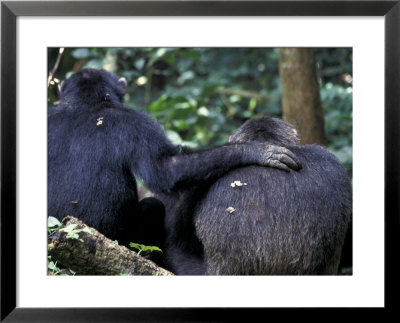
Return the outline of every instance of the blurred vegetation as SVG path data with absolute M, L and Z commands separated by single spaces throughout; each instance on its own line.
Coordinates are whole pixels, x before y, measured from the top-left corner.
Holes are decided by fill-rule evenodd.
M 274 48 L 65 48 L 49 88 L 49 105 L 57 105 L 59 81 L 69 77 L 73 73 L 84 67 L 104 68 L 126 78 L 128 83 L 125 105 L 150 113 L 163 126 L 168 137 L 176 144 L 183 144 L 193 148 L 213 146 L 225 143 L 229 135 L 237 129 L 245 120 L 261 115 L 281 116 L 281 89 L 278 68 L 278 50 Z M 328 147 L 342 162 L 346 168 L 352 178 L 352 48 L 315 48 L 320 88 L 320 95 L 323 106 Z M 48 48 L 48 66 L 49 72 L 54 68 L 59 54 L 59 48 Z

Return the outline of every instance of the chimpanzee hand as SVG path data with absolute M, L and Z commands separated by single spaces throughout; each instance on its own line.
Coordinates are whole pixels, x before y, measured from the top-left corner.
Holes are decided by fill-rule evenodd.
M 263 143 L 254 143 L 251 145 L 247 145 L 245 149 L 253 149 L 248 156 L 255 156 L 257 164 L 264 166 L 276 168 L 289 172 L 291 169 L 295 170 L 299 170 L 302 168 L 301 164 L 294 154 L 287 148 L 271 144 Z M 259 150 L 259 154 L 254 154 L 254 149 Z M 249 147 L 255 144 L 255 147 L 251 148 Z
M 268 145 L 266 149 L 264 157 L 266 158 L 264 162 L 266 166 L 273 167 L 290 172 L 290 168 L 295 170 L 299 170 L 302 168 L 301 164 L 294 154 L 287 148 L 274 145 Z

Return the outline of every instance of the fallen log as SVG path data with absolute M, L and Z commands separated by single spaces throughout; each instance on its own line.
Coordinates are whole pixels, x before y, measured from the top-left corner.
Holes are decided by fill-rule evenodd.
M 52 260 L 76 272 L 76 275 L 173 275 L 172 273 L 158 266 L 153 262 L 139 255 L 134 251 L 130 250 L 124 246 L 119 245 L 114 242 L 76 218 L 69 216 L 63 220 L 61 228 L 48 237 L 48 255 L 51 256 Z

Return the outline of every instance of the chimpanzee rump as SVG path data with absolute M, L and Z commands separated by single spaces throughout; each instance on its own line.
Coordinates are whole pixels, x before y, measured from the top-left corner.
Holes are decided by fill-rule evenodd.
M 352 195 L 350 182 L 344 169 L 336 157 L 326 149 L 316 145 L 300 145 L 296 129 L 281 120 L 269 117 L 262 117 L 248 121 L 230 138 L 230 142 L 236 144 L 251 141 L 263 142 L 285 146 L 294 153 L 302 165 L 302 169 L 297 172 L 283 172 L 276 169 L 251 166 L 234 169 L 208 186 L 203 184 L 190 189 L 180 197 L 178 205 L 172 211 L 168 210 L 173 207 L 172 198 L 161 197 L 167 208 L 167 230 L 169 234 L 167 252 L 171 270 L 177 274 L 240 275 L 294 275 L 337 274 L 342 247 L 352 212 Z
M 178 192 L 192 185 L 218 177 L 235 167 L 252 164 L 277 167 L 287 170 L 291 168 L 299 168 L 294 155 L 287 149 L 263 143 L 229 145 L 202 151 L 190 152 L 172 144 L 166 137 L 160 125 L 146 114 L 124 107 L 122 101 L 127 85 L 126 80 L 103 70 L 85 69 L 76 73 L 62 83 L 59 106 L 48 110 L 48 215 L 61 219 L 68 215 L 75 216 L 112 239 L 116 239 L 122 244 L 127 244 L 146 235 L 149 244 L 158 243 L 160 236 L 151 236 L 155 232 L 160 235 L 164 211 L 156 200 L 146 201 L 139 204 L 136 182 L 136 177 L 140 177 L 153 192 L 162 192 L 167 193 Z M 156 212 L 154 225 L 141 217 Z

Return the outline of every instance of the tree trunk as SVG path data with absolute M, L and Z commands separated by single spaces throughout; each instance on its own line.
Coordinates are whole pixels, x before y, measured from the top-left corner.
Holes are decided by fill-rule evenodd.
M 64 266 L 73 270 L 78 275 L 119 275 L 123 274 L 128 275 L 173 275 L 172 273 L 158 266 L 153 262 L 142 257 L 125 247 L 116 244 L 93 228 L 89 227 L 79 220 L 69 216 L 64 219 L 61 229 L 48 237 L 48 255 L 51 256 L 53 261 L 56 261 Z M 73 229 L 79 235 L 72 238 L 68 238 L 67 233 L 60 230 L 71 226 L 74 225 Z M 89 229 L 90 233 L 80 230 Z
M 302 144 L 325 144 L 326 140 L 324 130 L 324 123 L 322 107 L 319 94 L 319 87 L 316 72 L 316 66 L 313 48 L 281 48 L 279 51 L 279 66 L 282 89 L 282 105 L 283 119 L 296 127 L 300 134 Z

